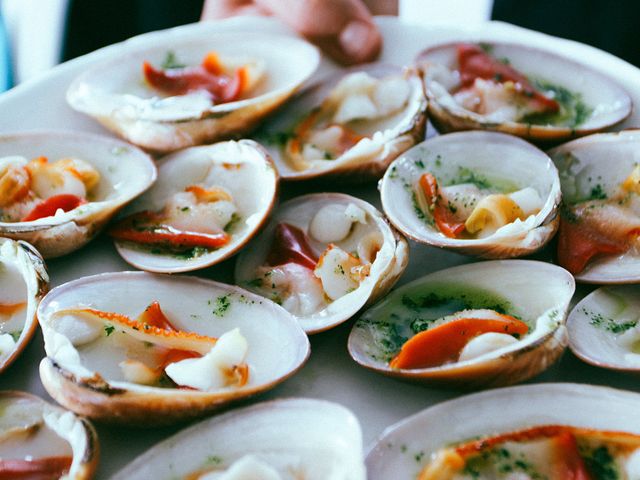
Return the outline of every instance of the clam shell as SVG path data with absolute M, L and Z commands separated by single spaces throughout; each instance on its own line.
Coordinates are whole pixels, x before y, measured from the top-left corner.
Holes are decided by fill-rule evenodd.
M 470 395 L 433 406 L 386 429 L 369 452 L 366 459 L 369 480 L 398 479 L 414 479 L 420 471 L 431 459 L 431 455 L 440 448 L 477 437 L 509 432 L 534 426 L 555 424 L 640 434 L 640 396 L 636 393 L 595 386 L 565 383 L 550 383 L 506 388 Z
M 272 156 L 281 177 L 285 181 L 300 181 L 320 178 L 350 182 L 362 182 L 367 180 L 380 178 L 392 160 L 424 138 L 426 127 L 426 102 L 418 73 L 413 70 L 402 71 L 396 67 L 378 64 L 373 64 L 368 66 L 332 74 L 299 93 L 255 134 L 255 138 L 267 148 Z M 305 115 L 320 107 L 323 101 L 346 75 L 362 71 L 377 79 L 394 76 L 403 76 L 411 87 L 409 101 L 404 110 L 383 121 L 369 121 L 366 127 L 360 119 L 358 128 L 365 134 L 372 137 L 370 141 L 362 140 L 336 159 L 326 161 L 326 165 L 312 166 L 304 170 L 297 170 L 287 157 L 282 139 L 288 136 Z
M 6 442 L 0 449 L 0 456 L 4 459 L 13 459 L 29 457 L 38 458 L 61 455 L 72 455 L 70 471 L 59 480 L 88 480 L 92 478 L 97 467 L 99 456 L 99 446 L 96 432 L 88 421 L 56 406 L 52 405 L 33 395 L 17 391 L 2 391 L 0 395 L 1 414 L 0 419 L 0 437 L 27 429 L 31 426 L 42 425 L 37 431 L 22 442 Z
M 194 147 L 166 156 L 158 162 L 159 176 L 157 183 L 148 191 L 127 208 L 127 213 L 149 210 L 154 211 L 162 210 L 167 200 L 172 194 L 182 191 L 189 185 L 198 184 L 207 187 L 223 187 L 230 193 L 237 208 L 240 220 L 234 222 L 230 241 L 222 247 L 192 258 L 184 258 L 178 255 L 152 253 L 152 249 L 137 248 L 126 242 L 116 241 L 116 248 L 125 261 L 138 268 L 154 272 L 170 273 L 191 271 L 213 265 L 233 255 L 255 236 L 265 222 L 273 207 L 278 191 L 278 176 L 270 157 L 261 146 L 250 140 L 242 140 L 217 143 L 209 146 Z
M 38 303 L 47 291 L 49 278 L 42 259 L 38 252 L 26 242 L 0 238 L 0 304 L 16 304 L 25 303 L 24 307 L 6 317 L 1 314 L 0 334 L 17 334 L 13 348 L 10 352 L 0 351 L 0 372 L 4 371 L 7 367 L 13 363 L 32 338 L 37 326 L 36 311 Z
M 434 77 L 426 65 L 430 63 L 443 65 L 451 70 L 457 69 L 456 48 L 457 43 L 448 43 L 432 47 L 419 54 L 415 62 L 425 70 L 424 78 L 427 97 L 429 101 L 429 111 L 430 119 L 438 129 L 443 132 L 478 129 L 493 130 L 516 135 L 531 141 L 542 142 L 556 142 L 602 130 L 623 121 L 631 112 L 632 105 L 630 97 L 619 85 L 609 78 L 585 65 L 558 55 L 553 52 L 523 45 L 492 41 L 480 44 L 490 49 L 490 53 L 494 58 L 505 59 L 518 71 L 530 78 L 544 80 L 565 88 L 572 92 L 580 95 L 585 105 L 593 110 L 585 121 L 575 126 L 562 126 L 540 125 L 510 121 L 498 123 L 461 107 L 441 88 L 434 88 Z
M 259 236 L 241 253 L 236 262 L 235 277 L 236 282 L 254 291 L 260 291 L 251 285 L 251 280 L 255 279 L 256 269 L 264 264 L 273 240 L 275 228 L 279 223 L 284 221 L 307 232 L 316 212 L 326 205 L 335 204 L 347 206 L 353 204 L 365 211 L 375 227 L 372 231 L 381 232 L 383 244 L 372 264 L 370 275 L 360 283 L 359 287 L 309 315 L 296 317 L 305 332 L 312 334 L 329 329 L 349 319 L 364 306 L 371 303 L 385 294 L 396 282 L 406 267 L 408 260 L 408 245 L 405 239 L 390 226 L 380 212 L 365 201 L 348 195 L 336 193 L 320 193 L 298 197 L 283 204 L 278 208 L 269 224 Z M 312 240 L 312 246 L 319 254 L 326 248 L 327 244 Z M 344 242 L 333 242 L 340 246 Z M 350 236 L 343 241 L 351 241 Z
M 156 180 L 156 168 L 150 157 L 131 145 L 111 138 L 82 133 L 56 131 L 44 132 L 10 134 L 0 136 L 0 157 L 19 155 L 29 159 L 44 156 L 53 161 L 64 158 L 75 157 L 86 161 L 99 171 L 101 178 L 97 186 L 93 189 L 96 198 L 92 201 L 66 213 L 27 222 L 0 222 L 0 235 L 29 242 L 47 259 L 67 254 L 79 248 L 92 239 L 121 207 L 147 189 Z
M 338 479 L 351 480 L 362 480 L 366 478 L 362 452 L 362 438 L 359 423 L 352 413 L 340 405 L 325 401 L 299 398 L 292 398 L 261 403 L 206 420 L 185 430 L 153 447 L 112 477 L 112 480 L 124 479 L 131 480 L 152 478 L 164 475 L 169 471 L 178 478 L 183 478 L 195 471 L 216 467 L 223 470 L 236 460 L 250 454 L 275 467 L 284 478 L 293 476 L 310 480 Z
M 562 268 L 542 262 L 523 260 L 501 260 L 484 262 L 453 267 L 427 275 L 397 289 L 363 314 L 354 325 L 348 340 L 349 353 L 355 361 L 365 368 L 393 377 L 432 385 L 471 388 L 506 385 L 523 381 L 543 371 L 559 358 L 567 343 L 565 318 L 575 286 L 572 276 Z M 416 369 L 394 369 L 389 366 L 389 360 L 396 354 L 403 342 L 391 348 L 387 345 L 392 340 L 385 329 L 390 330 L 397 336 L 411 336 L 410 321 L 428 314 L 429 308 L 420 307 L 420 299 L 429 299 L 429 294 L 444 295 L 444 299 L 462 298 L 466 294 L 465 308 L 490 308 L 497 301 L 507 312 L 535 325 L 532 332 L 518 342 L 489 352 L 470 360 L 447 363 L 436 367 Z M 438 313 L 431 312 L 431 319 L 452 313 L 449 309 Z
M 597 188 L 608 197 L 612 196 L 618 187 L 629 175 L 640 161 L 640 130 L 633 129 L 620 132 L 598 134 L 569 142 L 549 151 L 549 154 L 558 167 L 564 202 L 571 202 L 590 197 L 593 188 Z M 640 281 L 640 254 L 635 247 L 623 254 L 611 255 L 602 255 L 589 262 L 584 270 L 575 276 L 577 282 L 604 284 L 636 283 Z
M 381 197 L 383 208 L 392 224 L 407 236 L 418 242 L 484 258 L 507 258 L 531 254 L 541 248 L 551 239 L 558 227 L 557 209 L 561 200 L 560 183 L 557 170 L 547 155 L 530 144 L 518 138 L 500 133 L 475 131 L 452 133 L 432 138 L 407 151 L 390 166 L 381 182 Z M 533 187 L 545 202 L 539 213 L 523 222 L 512 222 L 507 230 L 499 231 L 485 238 L 469 239 L 451 239 L 416 214 L 420 209 L 411 193 L 424 172 L 431 172 L 445 185 L 455 181 L 465 169 L 492 182 L 505 183 L 513 186 L 515 190 L 527 187 Z
M 269 389 L 295 373 L 310 355 L 308 338 L 288 313 L 273 303 L 236 287 L 188 276 L 172 277 L 141 272 L 118 272 L 81 278 L 55 288 L 42 301 L 38 311 L 38 317 L 43 331 L 47 356 L 40 365 L 40 376 L 47 392 L 62 405 L 77 413 L 108 422 L 147 425 L 160 425 L 203 415 L 228 403 Z M 80 306 L 137 317 L 152 301 L 159 301 L 165 313 L 176 319 L 177 328 L 217 337 L 237 326 L 248 343 L 247 363 L 250 369 L 249 380 L 244 386 L 210 391 L 189 390 L 148 386 L 131 383 L 123 379 L 113 355 L 104 349 L 86 353 L 73 347 L 69 339 L 59 332 L 52 316 L 58 310 Z M 221 297 L 226 299 L 226 307 L 221 313 L 215 309 Z
M 158 152 L 166 152 L 213 141 L 250 130 L 267 114 L 282 104 L 316 70 L 321 56 L 314 46 L 296 37 L 268 34 L 219 32 L 213 24 L 209 29 L 203 26 L 165 31 L 162 36 L 150 36 L 123 43 L 117 54 L 80 75 L 69 87 L 66 100 L 74 109 L 92 116 L 106 127 L 133 143 L 146 149 Z M 245 98 L 232 102 L 214 105 L 208 100 L 186 96 L 160 97 L 157 92 L 146 85 L 141 72 L 144 60 L 160 66 L 168 52 L 173 52 L 180 62 L 190 65 L 198 65 L 209 51 L 215 51 L 221 58 L 254 60 L 264 62 L 264 77 Z
M 567 328 L 569 335 L 569 345 L 574 354 L 584 361 L 595 366 L 622 371 L 633 372 L 640 372 L 640 356 L 636 351 L 635 343 L 638 338 L 638 312 L 640 308 L 640 285 L 624 285 L 603 287 L 596 290 L 580 301 L 571 312 L 567 321 Z

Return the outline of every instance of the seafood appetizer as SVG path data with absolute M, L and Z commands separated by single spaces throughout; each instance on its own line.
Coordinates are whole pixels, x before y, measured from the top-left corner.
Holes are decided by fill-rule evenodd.
M 397 289 L 361 316 L 355 324 L 349 338 L 348 349 L 354 360 L 362 366 L 390 376 L 437 385 L 446 385 L 469 388 L 510 384 L 525 380 L 543 371 L 559 357 L 567 343 L 565 317 L 575 286 L 571 274 L 556 266 L 536 261 L 510 260 L 506 261 L 491 261 L 449 268 L 423 277 Z
M 632 285 L 602 287 L 593 292 L 578 303 L 569 316 L 567 323 L 570 347 L 575 354 L 584 361 L 593 365 L 612 369 L 635 372 L 640 371 L 640 287 Z
M 356 417 L 343 406 L 325 401 L 299 398 L 293 398 L 261 403 L 206 420 L 158 444 L 115 475 L 111 480 L 133 480 L 155 478 L 171 478 L 177 480 L 222 480 L 245 479 L 278 480 L 365 480 L 366 476 L 363 462 L 361 430 Z
M 0 136 L 0 235 L 29 242 L 46 258 L 61 256 L 76 250 L 92 239 L 121 207 L 148 188 L 156 179 L 156 168 L 151 158 L 136 148 L 117 140 L 93 135 L 51 131 Z
M 593 479 L 630 480 L 640 478 L 640 396 L 636 393 L 586 385 L 561 383 L 532 385 L 500 389 L 464 397 L 437 405 L 404 420 L 386 430 L 366 458 L 368 479 L 446 480 L 494 479 L 541 480 Z
M 97 466 L 99 453 L 98 438 L 92 426 L 85 420 L 76 416 L 72 413 L 48 403 L 33 395 L 16 391 L 2 391 L 0 395 L 0 478 L 6 479 L 45 480 L 88 480 L 92 478 Z
M 48 276 L 42 259 L 35 249 L 25 242 L 6 239 L 0 237 L 0 373 L 9 366 L 19 355 L 33 336 L 37 326 L 36 311 L 38 303 L 48 288 Z
M 380 177 L 394 158 L 424 138 L 426 123 L 426 101 L 419 76 L 412 70 L 401 71 L 397 68 L 376 65 L 349 73 L 334 75 L 298 95 L 257 134 L 256 138 L 268 148 L 274 159 L 281 177 L 285 180 L 304 180 L 321 177 L 359 181 Z
M 381 184 L 382 205 L 389 219 L 402 233 L 419 242 L 485 258 L 506 258 L 531 254 L 544 246 L 558 229 L 557 211 L 561 198 L 560 183 L 557 170 L 549 157 L 541 151 L 521 139 L 500 133 L 475 131 L 453 133 L 432 138 L 411 149 L 394 162 L 386 172 Z
M 638 251 L 638 237 L 640 230 L 640 130 L 630 130 L 617 133 L 599 134 L 565 144 L 549 152 L 559 170 L 564 203 L 561 213 L 560 229 L 558 239 L 558 263 L 575 275 L 578 281 L 592 283 L 634 283 L 640 281 L 640 255 Z
M 286 311 L 269 301 L 238 288 L 192 277 L 170 277 L 139 272 L 119 272 L 86 277 L 65 284 L 51 291 L 42 301 L 37 315 L 43 331 L 47 356 L 40 365 L 41 380 L 49 394 L 66 408 L 89 417 L 112 422 L 155 425 L 203 415 L 227 403 L 271 388 L 291 375 L 303 364 L 309 353 L 308 339 L 295 320 Z
M 406 266 L 408 259 L 408 246 L 406 241 L 389 226 L 383 216 L 371 205 L 352 196 L 335 193 L 324 193 L 298 197 L 282 205 L 264 232 L 238 257 L 235 274 L 236 283 L 278 303 L 295 316 L 307 333 L 314 333 L 328 329 L 347 320 L 366 304 L 381 296 L 392 287 Z
M 625 119 L 631 112 L 631 99 L 623 89 L 610 79 L 586 66 L 550 52 L 516 44 L 492 43 L 449 43 L 427 49 L 418 56 L 416 62 L 423 71 L 430 118 L 440 131 L 480 129 L 495 130 L 513 134 L 534 141 L 547 142 L 558 141 L 602 130 Z
M 242 140 L 192 148 L 167 156 L 159 162 L 159 180 L 153 187 L 128 208 L 129 213 L 111 228 L 109 233 L 115 239 L 118 252 L 129 263 L 141 269 L 156 272 L 182 272 L 210 266 L 227 258 L 239 250 L 258 232 L 273 207 L 278 189 L 278 177 L 268 154 L 254 141 Z
M 316 48 L 303 40 L 290 36 L 217 32 L 214 25 L 196 25 L 141 37 L 124 43 L 111 58 L 94 66 L 75 80 L 67 91 L 67 100 L 74 109 L 92 116 L 106 127 L 138 146 L 157 152 L 166 152 L 213 141 L 250 130 L 266 115 L 284 102 L 317 68 L 320 56 Z

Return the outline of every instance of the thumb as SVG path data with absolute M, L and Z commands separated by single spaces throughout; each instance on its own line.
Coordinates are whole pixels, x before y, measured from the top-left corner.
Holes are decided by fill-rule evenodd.
M 347 65 L 372 61 L 379 55 L 382 44 L 381 36 L 369 12 L 361 0 L 254 0 L 257 6 L 273 14 L 310 40 L 315 43 L 331 57 L 340 63 Z

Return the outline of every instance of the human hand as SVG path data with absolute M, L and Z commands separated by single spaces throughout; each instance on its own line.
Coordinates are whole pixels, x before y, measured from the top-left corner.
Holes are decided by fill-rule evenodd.
M 379 55 L 382 44 L 382 39 L 369 11 L 362 0 L 206 0 L 203 9 L 202 20 L 219 19 L 241 14 L 273 15 L 279 18 L 298 32 L 317 45 L 332 58 L 340 63 L 347 65 L 372 61 Z

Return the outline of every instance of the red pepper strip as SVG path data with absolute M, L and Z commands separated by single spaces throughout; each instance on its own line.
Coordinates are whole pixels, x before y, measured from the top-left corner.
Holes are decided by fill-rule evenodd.
M 57 480 L 69 471 L 72 461 L 72 456 L 57 456 L 53 457 L 47 457 L 30 460 L 23 460 L 19 459 L 11 460 L 0 460 L 0 480 Z
M 221 74 L 212 74 L 202 66 L 163 70 L 155 69 L 149 62 L 143 62 L 143 73 L 148 83 L 153 87 L 169 95 L 182 95 L 192 91 L 201 90 L 207 91 L 212 97 L 214 103 L 224 103 L 237 100 L 247 84 L 247 71 L 245 67 L 237 69 L 233 77 Z
M 22 302 L 20 303 L 10 304 L 6 304 L 0 303 L 0 316 L 11 316 L 18 311 L 22 309 L 26 306 L 26 302 Z
M 531 98 L 532 103 L 536 104 L 537 110 L 548 112 L 557 112 L 560 107 L 558 102 L 548 97 L 533 87 L 525 76 L 510 66 L 505 64 L 490 56 L 478 46 L 473 44 L 458 44 L 457 49 L 458 62 L 462 88 L 463 89 L 471 87 L 474 83 L 476 78 L 495 81 L 499 83 L 504 83 L 509 81 L 513 82 L 521 88 L 524 95 Z
M 580 220 L 571 221 L 561 216 L 559 231 L 557 251 L 558 261 L 560 265 L 574 275 L 583 271 L 589 261 L 596 256 L 602 254 L 618 254 L 622 253 L 628 249 L 628 243 L 621 241 L 617 241 L 613 238 L 607 238 L 584 226 Z M 635 230 L 631 230 L 630 235 L 634 234 Z
M 430 173 L 425 173 L 420 178 L 419 183 L 421 188 L 432 211 L 434 219 L 439 230 L 446 236 L 450 238 L 456 238 L 465 230 L 465 224 L 456 220 L 453 214 L 447 205 L 443 205 L 442 199 L 439 193 L 439 188 L 435 176 Z
M 499 319 L 462 318 L 450 321 L 419 333 L 404 343 L 399 353 L 390 362 L 390 368 L 407 369 L 427 368 L 439 366 L 445 363 L 457 360 L 461 351 L 468 342 L 479 335 L 491 332 L 522 335 L 528 333 L 528 326 L 523 322 L 507 315 L 501 315 Z
M 586 467 L 583 459 L 580 455 L 576 439 L 574 435 L 568 431 L 560 434 L 552 440 L 555 444 L 557 453 L 556 462 L 554 462 L 555 478 L 563 480 L 591 480 L 592 478 Z
M 171 331 L 179 331 L 170 321 L 162 311 L 158 302 L 154 301 L 137 317 L 136 321 L 149 325 Z
M 38 219 L 53 216 L 59 208 L 66 212 L 74 209 L 79 206 L 88 203 L 83 198 L 70 194 L 60 194 L 47 198 L 34 207 L 26 216 L 21 219 L 22 222 L 33 221 Z
M 308 238 L 304 232 L 298 228 L 286 223 L 279 223 L 276 228 L 273 242 L 266 259 L 267 264 L 273 266 L 282 265 L 291 262 L 296 263 L 310 269 L 315 269 L 318 260 L 314 254 L 308 242 Z
M 168 225 L 150 223 L 158 216 L 150 212 L 139 212 L 123 219 L 108 232 L 115 239 L 150 245 L 168 246 L 174 248 L 183 249 L 197 247 L 202 247 L 214 249 L 225 245 L 230 241 L 230 236 L 224 232 L 214 234 L 180 230 Z

